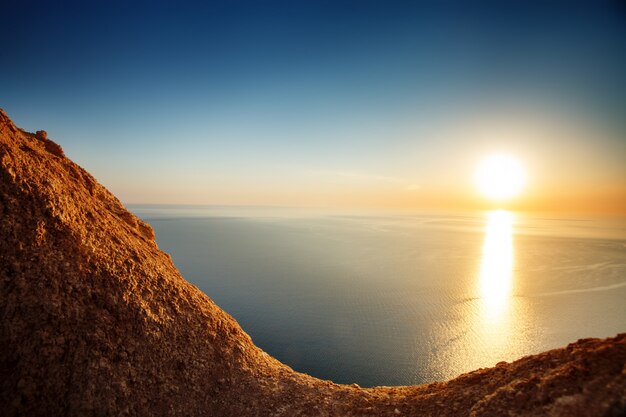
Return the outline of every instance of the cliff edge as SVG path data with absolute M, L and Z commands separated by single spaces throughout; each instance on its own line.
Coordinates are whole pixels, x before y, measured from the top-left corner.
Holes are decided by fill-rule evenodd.
M 0 110 L 0 402 L 2 416 L 119 416 L 123 415 L 222 416 L 540 416 L 626 416 L 626 333 L 610 339 L 583 339 L 566 347 L 465 374 L 447 382 L 407 387 L 362 388 L 336 384 L 295 372 L 256 347 L 237 322 L 181 276 L 168 255 L 158 249 L 151 227 L 132 214 L 88 173 L 63 155 L 63 150 L 42 131 L 32 134 L 20 129 Z

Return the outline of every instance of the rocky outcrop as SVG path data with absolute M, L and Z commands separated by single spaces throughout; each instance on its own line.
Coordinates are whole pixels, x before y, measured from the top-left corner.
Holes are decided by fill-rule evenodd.
M 151 227 L 133 215 L 87 172 L 65 157 L 58 145 L 39 132 L 35 135 L 19 129 L 0 111 L 0 404 L 3 416 L 166 415 L 197 416 L 385 416 L 412 415 L 441 416 L 570 416 L 574 415 L 597 416 L 625 415 L 626 409 L 626 334 L 607 340 L 584 339 L 563 348 L 466 374 L 447 382 L 408 387 L 363 388 L 335 384 L 295 372 L 257 348 L 236 321 L 181 276 L 168 255 L 158 249 Z

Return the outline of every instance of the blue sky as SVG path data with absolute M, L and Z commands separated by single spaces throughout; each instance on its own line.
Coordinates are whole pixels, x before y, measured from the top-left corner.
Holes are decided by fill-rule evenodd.
M 385 2 L 300 1 L 280 2 L 45 2 L 9 0 L 4 2 L 0 62 L 0 105 L 21 126 L 30 130 L 44 129 L 63 146 L 68 154 L 127 202 L 307 205 L 370 205 L 427 206 L 435 200 L 451 205 L 460 198 L 475 159 L 492 149 L 515 152 L 539 175 L 545 190 L 601 183 L 607 187 L 607 198 L 623 191 L 626 119 L 626 11 L 620 2 Z M 589 176 L 567 173 L 574 163 L 589 166 Z

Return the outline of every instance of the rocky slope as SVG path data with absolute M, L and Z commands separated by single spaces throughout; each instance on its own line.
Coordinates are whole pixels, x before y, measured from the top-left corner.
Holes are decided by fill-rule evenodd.
M 416 415 L 435 416 L 536 416 L 613 416 L 626 414 L 626 334 L 607 340 L 584 339 L 563 348 L 466 374 L 447 382 L 419 386 L 363 389 L 320 380 L 295 372 L 260 350 L 232 318 L 180 275 L 170 258 L 157 247 L 152 229 L 131 213 L 91 175 L 64 156 L 62 149 L 42 132 L 32 134 L 19 129 L 0 111 L 0 381 L 0 410 L 4 416 L 150 415 L 213 416 L 380 416 Z

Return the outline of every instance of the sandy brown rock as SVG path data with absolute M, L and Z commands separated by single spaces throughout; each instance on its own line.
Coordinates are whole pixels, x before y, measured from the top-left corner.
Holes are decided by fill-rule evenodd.
M 43 130 L 38 130 L 40 131 L 36 131 L 35 136 L 38 139 L 45 142 L 47 139 L 48 141 L 47 132 Z
M 61 148 L 46 137 L 38 137 L 15 127 L 4 112 L 0 112 L 0 363 L 0 408 L 2 416 L 117 416 L 121 415 L 224 416 L 383 416 L 414 415 L 437 416 L 583 416 L 614 416 L 626 414 L 626 334 L 605 340 L 585 339 L 563 348 L 466 374 L 451 381 L 418 386 L 363 389 L 356 386 L 339 385 L 294 372 L 256 347 L 232 317 L 215 305 L 207 296 L 183 279 L 168 256 L 157 248 L 151 227 L 133 215 L 88 173 L 63 155 Z

